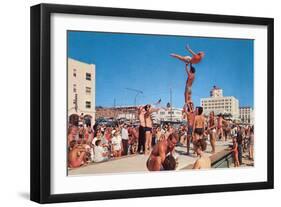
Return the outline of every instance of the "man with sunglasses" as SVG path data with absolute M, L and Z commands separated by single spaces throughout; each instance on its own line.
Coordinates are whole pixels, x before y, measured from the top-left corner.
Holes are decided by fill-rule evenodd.
M 174 149 L 178 141 L 178 134 L 176 133 L 171 133 L 168 138 L 160 141 L 154 146 L 150 155 L 147 161 L 147 167 L 149 171 L 153 171 L 168 170 L 164 168 L 163 165 L 168 154 L 172 154 L 172 152 Z

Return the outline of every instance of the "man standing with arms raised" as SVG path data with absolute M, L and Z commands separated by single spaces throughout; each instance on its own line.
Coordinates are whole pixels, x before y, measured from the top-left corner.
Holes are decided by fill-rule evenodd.
M 144 106 L 145 111 L 146 111 L 144 116 L 145 120 L 145 154 L 149 154 L 150 150 L 151 152 L 152 138 L 152 134 L 153 122 L 151 116 L 151 115 L 153 112 L 157 112 L 159 109 L 152 108 L 150 104 L 146 104 L 148 105 Z

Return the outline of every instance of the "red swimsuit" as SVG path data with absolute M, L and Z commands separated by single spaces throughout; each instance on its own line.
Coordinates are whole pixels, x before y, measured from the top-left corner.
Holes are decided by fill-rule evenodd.
M 190 61 L 192 64 L 196 64 L 200 62 L 202 58 L 202 56 L 199 52 L 199 54 L 194 55 Z

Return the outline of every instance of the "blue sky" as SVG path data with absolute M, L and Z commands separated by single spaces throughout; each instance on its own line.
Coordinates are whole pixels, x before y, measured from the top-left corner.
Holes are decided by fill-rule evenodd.
M 210 89 L 215 85 L 224 90 L 224 96 L 233 96 L 239 99 L 240 106 L 253 106 L 253 54 L 254 40 L 199 37 L 156 35 L 126 34 L 114 33 L 88 32 L 68 31 L 68 57 L 87 63 L 91 63 L 96 65 L 96 106 L 114 106 L 114 98 L 117 105 L 134 105 L 135 92 L 125 89 L 131 88 L 143 91 L 137 98 L 137 104 L 155 103 L 158 99 L 162 99 L 161 105 L 166 105 L 170 100 L 170 87 L 172 90 L 173 107 L 182 107 L 184 103 L 184 91 L 186 78 L 185 65 L 179 60 L 170 57 L 170 53 L 176 53 L 182 55 L 189 55 L 184 46 L 188 43 L 194 52 L 205 51 L 205 58 L 199 63 L 193 66 L 196 68 L 195 80 L 192 89 L 192 98 L 196 105 L 200 105 L 200 98 L 209 97 Z

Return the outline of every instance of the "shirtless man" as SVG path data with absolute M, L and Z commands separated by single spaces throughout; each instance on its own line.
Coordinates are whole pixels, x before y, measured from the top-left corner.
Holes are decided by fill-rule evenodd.
M 223 122 L 223 131 L 225 140 L 223 141 L 227 141 L 228 137 L 230 136 L 230 132 L 231 130 L 229 121 L 223 119 L 222 124 Z
M 184 96 L 185 100 L 185 104 L 187 104 L 191 102 L 191 90 L 193 82 L 195 78 L 195 68 L 191 65 L 193 64 L 190 64 L 190 68 L 188 71 L 188 64 L 186 64 L 186 71 L 188 76 L 186 82 Z
M 202 114 L 203 112 L 203 108 L 201 107 L 197 107 L 196 110 L 196 115 L 194 119 L 193 128 L 193 139 L 194 151 L 198 150 L 195 148 L 197 147 L 196 142 L 203 138 L 203 136 L 205 128 L 205 118 Z
M 193 169 L 198 169 L 211 168 L 211 161 L 209 157 L 204 154 L 205 149 L 206 151 L 207 143 L 202 139 L 201 139 L 196 142 L 196 152 L 199 157 L 194 164 Z
M 68 156 L 68 166 L 71 168 L 75 168 L 79 167 L 84 164 L 84 160 L 86 153 L 86 151 L 82 145 L 75 145 L 73 149 L 69 151 Z
M 157 171 L 164 170 L 163 164 L 164 164 L 166 157 L 169 153 L 173 151 L 178 140 L 178 134 L 176 133 L 171 133 L 168 138 L 160 141 L 154 146 L 150 155 L 147 161 L 147 167 L 149 171 Z
M 193 130 L 193 126 L 195 117 L 195 112 L 194 107 L 192 102 L 187 106 L 189 107 L 184 107 L 184 112 L 186 116 L 187 122 L 187 155 L 189 155 L 190 147 L 190 143 L 192 139 Z
M 212 149 L 211 153 L 215 153 L 216 136 L 216 127 L 215 120 L 214 111 L 211 111 L 210 114 L 208 124 L 208 132 L 210 136 L 210 142 Z
M 146 127 L 145 122 L 145 116 L 144 118 L 146 111 L 143 106 L 142 106 L 138 108 L 138 117 L 140 122 L 139 131 L 138 148 L 137 152 L 141 154 L 144 153 L 145 149 L 145 125 Z
M 159 109 L 152 108 L 151 105 L 148 104 L 144 107 L 145 111 L 146 111 L 144 116 L 145 120 L 145 154 L 149 154 L 150 150 L 151 152 L 152 136 L 152 132 L 153 124 L 152 120 L 151 115 L 153 112 L 157 112 Z
M 204 52 L 201 51 L 196 54 L 196 53 L 192 51 L 190 47 L 187 44 L 186 48 L 192 55 L 192 57 L 188 56 L 183 56 L 176 54 L 172 53 L 171 56 L 176 58 L 186 63 L 186 64 L 193 63 L 191 64 L 196 64 L 200 62 L 204 57 Z

